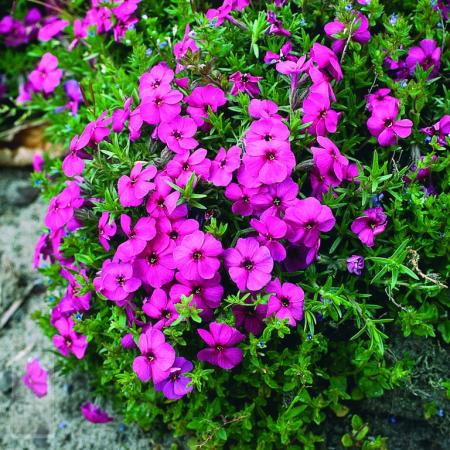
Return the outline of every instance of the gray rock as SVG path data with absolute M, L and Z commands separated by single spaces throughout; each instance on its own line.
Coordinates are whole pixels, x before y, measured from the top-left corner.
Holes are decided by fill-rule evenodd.
M 34 202 L 37 198 L 39 194 L 39 191 L 31 186 L 31 180 L 19 180 L 21 179 L 13 181 L 7 188 L 6 191 L 6 200 L 9 205 L 14 206 L 25 206 L 30 204 Z

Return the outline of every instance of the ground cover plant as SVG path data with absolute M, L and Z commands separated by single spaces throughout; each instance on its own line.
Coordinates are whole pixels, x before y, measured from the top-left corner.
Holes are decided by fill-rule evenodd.
M 53 343 L 61 374 L 81 370 L 91 377 L 93 398 L 114 404 L 109 414 L 92 404 L 83 404 L 82 413 L 93 422 L 109 422 L 116 413 L 146 429 L 166 429 L 194 448 L 319 448 L 326 445 L 322 427 L 329 418 L 350 415 L 354 403 L 406 383 L 415 362 L 410 358 L 394 359 L 389 352 L 389 335 L 395 331 L 450 342 L 448 313 L 449 239 L 449 117 L 447 7 L 444 2 L 318 1 L 226 1 L 222 4 L 174 1 L 167 3 L 128 0 L 121 2 L 76 2 L 51 4 L 50 32 L 38 32 L 37 41 L 26 46 L 27 62 L 21 77 L 19 99 L 27 115 L 45 117 L 49 139 L 66 151 L 62 160 L 36 159 L 33 179 L 49 206 L 34 262 L 48 282 L 49 310 L 35 316 Z M 356 415 L 341 442 L 344 447 L 388 448 L 383 436 L 369 437 L 367 424 Z M 10 47 L 27 12 L 20 3 L 13 15 L 0 22 L 5 45 Z M 33 362 L 26 383 L 35 370 L 41 396 L 43 370 Z M 448 389 L 450 381 L 441 379 L 439 389 Z

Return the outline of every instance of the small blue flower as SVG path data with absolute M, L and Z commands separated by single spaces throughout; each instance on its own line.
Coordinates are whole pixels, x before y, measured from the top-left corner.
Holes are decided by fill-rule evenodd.
M 439 417 L 443 417 L 444 415 L 444 410 L 441 408 L 439 408 L 437 414 Z
M 371 200 L 373 207 L 381 207 L 382 205 L 382 201 L 384 197 L 384 194 L 382 193 L 378 195 L 374 195 Z
M 400 86 L 403 88 L 405 88 L 407 85 L 407 81 L 405 80 L 403 80 L 400 82 Z
M 48 298 L 48 302 L 51 303 L 53 303 L 55 299 L 53 296 L 49 296 Z
M 299 24 L 302 26 L 306 26 L 307 24 L 307 23 L 304 18 L 301 18 Z
M 307 337 L 307 340 L 312 340 L 313 336 L 311 333 L 308 333 L 306 337 Z
M 151 48 L 147 48 L 146 51 L 146 56 L 149 57 L 152 55 L 153 51 Z
M 75 316 L 75 319 L 78 321 L 82 320 L 83 316 L 83 314 L 79 312 L 77 312 Z
M 94 37 L 95 36 L 95 32 L 92 30 L 91 29 L 88 33 L 89 37 Z
M 60 429 L 64 429 L 68 426 L 67 425 L 64 421 L 62 421 L 58 424 L 58 428 Z
M 158 45 L 160 49 L 164 49 L 167 45 L 167 42 L 166 41 L 162 41 L 162 42 L 158 44 Z
M 126 430 L 126 426 L 122 423 L 120 425 L 119 423 L 118 430 L 121 433 L 125 431 Z
M 258 340 L 257 346 L 260 348 L 265 348 L 266 346 L 266 345 L 265 341 L 261 340 L 259 342 Z
M 390 24 L 392 25 L 396 25 L 397 21 L 397 16 L 396 14 L 392 14 L 389 19 Z
M 429 144 L 431 142 L 432 138 L 431 136 L 427 136 L 424 138 L 424 142 L 427 144 Z
M 432 7 L 436 6 L 437 2 L 436 0 L 430 0 L 430 4 Z
M 351 11 L 353 8 L 352 3 L 351 5 L 350 3 L 346 5 L 345 8 L 346 11 Z
M 395 425 L 397 422 L 397 420 L 395 416 L 391 415 L 390 415 L 388 419 L 388 420 L 391 425 Z
M 35 180 L 34 185 L 37 186 L 41 186 L 42 184 L 42 180 Z
M 145 14 L 141 16 L 142 21 L 143 20 L 147 20 L 148 18 L 149 17 Z
M 213 18 L 209 21 L 209 25 L 212 26 L 216 26 L 217 20 L 217 18 L 215 17 Z

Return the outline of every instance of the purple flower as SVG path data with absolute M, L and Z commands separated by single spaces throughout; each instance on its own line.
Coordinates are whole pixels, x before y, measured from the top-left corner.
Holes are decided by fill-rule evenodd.
M 57 68 L 58 66 L 58 59 L 50 53 L 45 53 L 42 57 L 36 69 L 30 73 L 28 78 L 35 92 L 43 92 L 44 94 L 48 94 L 54 91 L 59 84 L 62 76 L 62 70 Z
M 133 275 L 133 266 L 128 263 L 115 263 L 113 262 L 102 268 L 103 290 L 103 295 L 109 299 L 115 301 L 120 301 L 124 300 L 132 293 L 138 290 L 141 285 L 141 280 Z
M 180 192 L 173 190 L 168 183 L 172 180 L 168 177 L 158 175 L 155 180 L 155 188 L 148 197 L 146 204 L 146 210 L 152 217 L 156 218 L 162 216 L 169 216 L 174 212 L 177 207 L 177 203 L 180 197 Z
M 302 123 L 304 124 L 312 122 L 308 129 L 309 133 L 316 136 L 324 136 L 328 133 L 333 133 L 336 131 L 338 122 L 340 118 L 341 114 L 330 108 L 330 101 L 328 97 L 317 93 L 311 93 L 303 102 L 303 108 L 304 114 L 302 118 Z
M 365 266 L 365 261 L 363 257 L 358 255 L 353 255 L 349 257 L 348 257 L 346 261 L 347 265 L 347 269 L 349 273 L 356 274 L 354 275 L 360 276 Z
M 420 42 L 418 47 L 412 47 L 409 51 L 406 61 L 406 63 L 412 75 L 419 64 L 424 70 L 427 70 L 433 66 L 430 76 L 431 77 L 435 76 L 438 72 L 440 67 L 440 61 L 441 49 L 433 39 L 425 39 Z
M 146 382 L 151 379 L 155 384 L 160 382 L 167 378 L 170 374 L 170 369 L 175 361 L 175 351 L 171 345 L 166 342 L 164 334 L 159 330 L 149 326 L 146 331 L 141 334 L 139 338 L 138 345 L 142 355 L 135 358 L 133 364 L 133 370 L 141 381 Z
M 80 157 L 81 153 L 80 152 L 88 143 L 87 137 L 82 135 L 80 138 L 78 136 L 74 136 L 71 141 L 68 155 L 64 159 L 62 164 L 62 168 L 64 173 L 67 177 L 73 177 L 82 173 L 84 169 L 85 165 L 84 159 Z M 81 140 L 81 137 L 84 137 L 84 141 Z
M 189 235 L 184 237 L 180 245 L 174 249 L 173 256 L 176 266 L 182 275 L 186 278 L 191 280 L 200 278 L 209 279 L 213 278 L 220 268 L 220 264 L 219 257 L 223 251 L 221 243 L 211 235 L 200 231 L 196 231 Z
M 58 350 L 64 357 L 71 353 L 78 359 L 83 359 L 87 348 L 87 340 L 86 336 L 80 335 L 73 330 L 74 323 L 72 318 L 61 317 L 55 321 L 54 325 L 60 334 L 53 335 L 53 343 Z
M 335 53 L 327 47 L 322 45 L 318 43 L 314 43 L 310 51 L 310 57 L 312 63 L 316 64 L 319 69 L 326 72 L 333 78 L 338 82 L 343 78 L 342 70 L 339 63 Z
M 42 42 L 46 42 L 52 39 L 52 38 L 60 33 L 68 26 L 69 26 L 69 22 L 62 19 L 55 18 L 55 19 L 40 28 L 38 35 L 38 40 Z
M 169 377 L 159 383 L 155 383 L 155 390 L 163 393 L 165 397 L 171 400 L 178 400 L 193 390 L 193 387 L 188 385 L 191 381 L 190 377 L 183 376 L 183 374 L 192 371 L 194 365 L 189 361 L 182 357 L 176 357 L 172 367 L 171 366 Z
M 321 204 L 315 197 L 310 197 L 298 201 L 296 206 L 287 209 L 285 219 L 290 227 L 288 234 L 289 241 L 296 244 L 301 243 L 308 247 L 314 247 L 319 239 L 321 232 L 329 232 L 334 226 L 336 221 L 331 210 L 328 206 Z
M 38 359 L 32 359 L 26 363 L 25 370 L 25 375 L 21 378 L 24 385 L 32 391 L 36 397 L 40 398 L 46 396 L 48 391 L 48 373 L 41 365 Z
M 155 90 L 162 86 L 169 87 L 174 77 L 174 73 L 165 63 L 161 63 L 152 67 L 150 71 L 145 73 L 140 77 L 139 82 L 139 95 L 141 99 L 143 99 L 148 96 L 151 96 Z
M 380 207 L 364 210 L 364 216 L 356 218 L 351 225 L 351 231 L 356 234 L 362 243 L 369 247 L 373 247 L 375 244 L 375 237 L 381 233 L 384 232 L 387 226 L 387 217 L 382 208 Z
M 398 103 L 393 101 L 386 102 L 372 110 L 372 116 L 368 119 L 367 124 L 370 134 L 377 137 L 378 143 L 382 146 L 389 146 L 397 144 L 398 137 L 405 138 L 410 135 L 413 124 L 411 120 L 407 119 L 397 120 L 398 112 Z
M 232 179 L 233 172 L 239 168 L 241 161 L 240 159 L 241 155 L 241 149 L 237 146 L 233 146 L 227 151 L 221 146 L 215 158 L 211 163 L 210 170 L 209 181 L 216 186 L 228 186 Z
M 174 55 L 177 61 L 179 61 L 185 57 L 188 51 L 195 53 L 199 50 L 194 40 L 190 36 L 190 24 L 186 24 L 184 36 L 182 41 L 175 43 L 173 50 Z
M 270 100 L 265 100 L 251 99 L 248 109 L 248 112 L 251 117 L 259 119 L 262 118 L 268 118 L 281 119 L 281 115 L 277 114 L 278 110 L 278 105 L 274 102 Z
M 167 174 L 175 180 L 177 185 L 183 187 L 187 184 L 192 174 L 195 173 L 198 178 L 207 179 L 209 176 L 211 161 L 206 158 L 207 154 L 207 149 L 200 148 L 190 153 L 188 151 L 178 154 L 167 164 L 166 168 Z
M 110 247 L 109 241 L 111 237 L 112 237 L 116 234 L 117 228 L 115 221 L 113 219 L 110 224 L 110 214 L 107 212 L 103 212 L 99 220 L 98 225 L 99 241 L 102 246 L 105 250 L 105 251 L 109 251 Z
M 303 290 L 297 285 L 290 283 L 285 283 L 281 284 L 279 279 L 277 278 L 266 286 L 266 292 L 274 294 L 268 299 L 267 312 L 267 317 L 272 315 L 281 320 L 288 319 L 288 325 L 295 326 L 297 321 L 303 320 L 304 294 Z
M 143 120 L 149 124 L 156 125 L 162 122 L 169 122 L 180 114 L 181 110 L 180 103 L 183 97 L 183 95 L 180 91 L 171 89 L 170 85 L 164 84 L 154 90 L 145 92 L 149 94 L 143 98 L 140 107 L 140 113 Z
M 254 97 L 259 95 L 260 90 L 257 82 L 263 78 L 261 77 L 254 76 L 248 73 L 243 74 L 239 71 L 232 74 L 229 78 L 230 82 L 232 82 L 232 88 L 230 92 L 231 96 L 237 96 L 239 92 L 244 92 L 248 93 L 250 97 Z
M 196 357 L 201 361 L 205 361 L 226 370 L 232 369 L 242 361 L 243 353 L 241 349 L 234 346 L 245 339 L 244 335 L 234 328 L 226 324 L 222 323 L 213 322 L 209 324 L 209 332 L 204 329 L 197 329 L 200 336 L 209 348 L 199 351 Z
M 339 185 L 343 179 L 349 162 L 340 152 L 336 145 L 329 139 L 318 135 L 317 140 L 320 147 L 311 147 L 315 164 L 318 169 L 321 176 L 325 177 L 326 181 L 335 186 Z
M 141 217 L 132 228 L 131 224 L 131 217 L 123 213 L 120 218 L 121 228 L 129 239 L 118 246 L 115 257 L 124 262 L 131 261 L 133 258 L 144 250 L 148 241 L 152 240 L 156 235 L 155 220 L 150 217 Z
M 255 336 L 259 336 L 262 332 L 264 328 L 264 321 L 263 321 L 266 317 L 267 305 L 259 304 L 255 306 L 251 304 L 251 301 L 245 301 L 250 305 L 246 306 L 239 305 L 233 306 L 232 311 L 235 318 L 235 322 L 237 327 L 244 327 L 247 333 L 251 333 Z
M 446 137 L 450 135 L 450 115 L 444 115 L 439 121 L 430 127 L 420 129 L 420 131 L 424 133 L 428 136 L 437 136 L 437 140 L 440 145 L 446 145 Z
M 263 288 L 270 280 L 273 267 L 273 261 L 269 249 L 264 246 L 260 246 L 259 242 L 254 238 L 240 238 L 237 243 L 235 248 L 229 248 L 225 250 L 224 255 L 225 264 L 231 278 L 236 284 L 239 290 L 243 291 L 247 289 L 251 291 L 257 291 Z
M 178 154 L 183 154 L 187 151 L 194 149 L 198 146 L 198 141 L 193 137 L 197 130 L 197 126 L 195 122 L 192 118 L 188 117 L 175 116 L 171 121 L 163 121 L 158 128 L 158 136 L 160 140 L 166 144 L 169 149 Z
M 168 298 L 167 293 L 162 289 L 159 288 L 154 290 L 152 294 L 148 300 L 144 302 L 142 309 L 147 316 L 153 319 L 158 319 L 158 322 L 153 326 L 157 329 L 160 329 L 169 325 L 177 319 L 179 315 L 171 298 Z
M 87 421 L 98 424 L 99 423 L 107 423 L 113 421 L 113 418 L 109 416 L 109 414 L 97 406 L 92 403 L 84 403 L 81 407 L 81 412 Z
M 150 181 L 155 177 L 157 170 L 154 166 L 149 166 L 144 169 L 141 162 L 136 162 L 129 176 L 121 176 L 118 182 L 118 189 L 119 199 L 122 206 L 140 206 L 143 202 L 145 197 L 154 187 L 154 183 Z
M 124 129 L 125 123 L 130 117 L 130 107 L 133 99 L 130 97 L 125 99 L 123 108 L 116 109 L 112 114 L 112 127 L 111 127 L 114 132 L 119 133 Z
M 210 85 L 205 86 L 201 86 L 194 88 L 189 96 L 184 99 L 188 105 L 187 108 L 187 112 L 195 122 L 197 126 L 202 126 L 205 122 L 205 120 L 208 116 L 209 107 L 215 114 L 219 107 L 224 105 L 227 101 L 224 93 L 220 88 Z
M 231 183 L 226 187 L 225 192 L 225 197 L 233 202 L 231 209 L 234 214 L 244 216 L 249 216 L 253 213 L 253 209 L 250 203 L 250 200 L 257 191 L 258 193 L 258 189 L 250 188 L 245 187 L 235 183 Z
M 68 98 L 68 101 L 65 107 L 68 110 L 70 110 L 73 116 L 76 116 L 78 111 L 79 105 L 81 103 L 83 103 L 83 98 L 79 83 L 75 80 L 71 79 L 73 80 L 68 80 L 64 83 L 64 87 L 66 94 Z
M 250 224 L 258 233 L 258 240 L 262 245 L 266 246 L 269 250 L 273 259 L 278 262 L 283 261 L 286 257 L 286 251 L 283 245 L 278 241 L 284 238 L 287 232 L 287 225 L 283 220 L 275 216 L 264 214 L 260 220 L 254 219 L 250 219 Z

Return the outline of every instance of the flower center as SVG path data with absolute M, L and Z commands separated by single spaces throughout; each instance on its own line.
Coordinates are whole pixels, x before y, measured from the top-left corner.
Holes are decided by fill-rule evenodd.
M 273 203 L 275 206 L 279 206 L 281 203 L 281 199 L 277 197 L 275 197 L 273 201 Z
M 283 307 L 288 307 L 289 305 L 289 299 L 288 299 L 285 297 L 284 297 L 281 299 L 281 303 Z
M 157 254 L 154 252 L 153 252 L 149 255 L 148 259 L 149 263 L 153 265 L 156 264 L 156 263 L 158 259 Z
M 393 123 L 391 119 L 387 119 L 385 122 L 385 127 L 389 128 L 392 127 Z
M 67 337 L 66 337 L 64 341 L 65 341 L 65 345 L 70 348 L 72 346 L 72 342 L 71 338 Z
M 252 270 L 253 266 L 253 262 L 252 261 L 247 259 L 247 260 L 244 261 L 243 265 L 245 268 L 245 269 L 249 271 Z
M 216 349 L 218 352 L 222 352 L 224 348 L 222 347 L 224 346 L 218 345 L 217 344 Z
M 165 319 L 170 319 L 171 317 L 171 312 L 169 311 L 163 311 L 163 317 L 167 318 Z
M 183 171 L 187 171 L 191 168 L 190 167 L 188 163 L 184 163 L 182 167 Z
M 272 161 L 276 159 L 275 154 L 273 152 L 269 152 L 266 154 L 266 158 L 270 161 Z
M 181 372 L 182 371 L 178 370 L 174 372 L 170 375 L 170 379 L 173 381 L 177 381 L 179 379 Z
M 178 232 L 174 231 L 170 231 L 172 232 L 169 235 L 170 239 L 176 240 L 178 237 Z
M 173 132 L 173 136 L 176 140 L 180 140 L 182 137 L 181 133 L 179 131 L 175 131 Z
M 201 287 L 194 287 L 192 291 L 195 295 L 199 295 L 201 292 Z
M 267 133 L 264 137 L 264 140 L 268 142 L 272 140 L 272 136 L 268 134 Z
M 155 103 L 157 107 L 158 105 L 158 107 L 162 105 L 163 103 L 163 99 L 162 99 L 158 97 L 158 98 L 155 99 Z
M 193 258 L 194 260 L 198 260 L 202 257 L 202 253 L 199 251 L 195 251 L 193 254 Z
M 119 275 L 116 280 L 119 285 L 119 286 L 123 286 L 123 285 L 125 282 L 125 277 L 123 275 Z
M 321 119 L 322 118 L 325 118 L 327 114 L 327 110 L 325 109 L 326 110 L 322 110 L 319 115 Z
M 241 80 L 243 83 L 247 83 L 248 81 L 248 77 L 245 73 L 243 76 L 242 74 Z
M 151 362 L 155 360 L 155 357 L 153 353 L 149 353 L 147 356 L 147 359 Z

